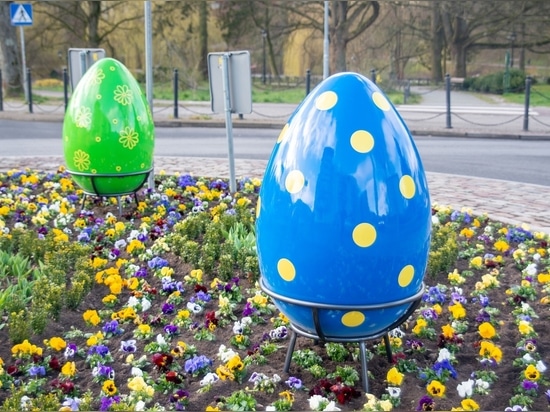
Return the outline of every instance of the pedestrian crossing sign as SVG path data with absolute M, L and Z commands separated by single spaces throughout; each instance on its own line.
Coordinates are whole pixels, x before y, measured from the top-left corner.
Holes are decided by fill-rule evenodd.
M 10 3 L 10 10 L 11 24 L 14 26 L 29 26 L 33 24 L 33 19 L 32 4 L 28 3 L 26 4 L 22 4 Z

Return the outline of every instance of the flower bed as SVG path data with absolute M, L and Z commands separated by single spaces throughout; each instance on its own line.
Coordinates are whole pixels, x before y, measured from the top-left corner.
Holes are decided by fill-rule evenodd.
M 358 344 L 316 343 L 299 337 L 288 374 L 282 372 L 290 330 L 288 322 L 258 287 L 259 271 L 255 248 L 254 217 L 260 180 L 240 179 L 237 193 L 231 196 L 226 180 L 179 176 L 156 175 L 156 192 L 140 191 L 137 200 L 124 196 L 121 217 L 115 199 L 89 199 L 82 208 L 82 196 L 64 169 L 50 174 L 26 170 L 0 174 L 0 308 L 3 312 L 0 353 L 0 400 L 3 410 L 338 410 L 520 410 L 547 409 L 550 394 L 545 363 L 549 353 L 546 343 L 550 281 L 547 235 L 437 205 L 433 207 L 434 230 L 424 296 L 420 307 L 406 323 L 389 334 L 394 362 L 388 362 L 383 340 L 368 341 L 370 395 L 361 391 Z

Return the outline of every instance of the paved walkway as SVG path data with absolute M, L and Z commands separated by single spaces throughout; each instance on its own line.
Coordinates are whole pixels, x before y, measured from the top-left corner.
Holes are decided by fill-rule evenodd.
M 452 119 L 453 129 L 447 129 L 445 116 L 437 113 L 445 104 L 445 94 L 442 89 L 434 90 L 420 88 L 415 90 L 423 95 L 423 103 L 413 106 L 397 107 L 414 135 L 463 136 L 533 139 L 550 139 L 550 108 L 534 108 L 530 117 L 530 127 L 528 132 L 523 131 L 523 116 L 487 113 L 510 108 L 520 113 L 522 106 L 489 101 L 464 92 L 453 92 L 451 98 L 457 113 Z M 427 173 L 432 202 L 458 209 L 469 208 L 476 214 L 486 213 L 491 217 L 507 223 L 528 224 L 532 230 L 539 230 L 550 234 L 550 187 L 490 179 L 435 173 Z M 174 105 L 170 102 L 155 100 L 153 114 L 157 127 L 192 125 L 224 125 L 224 114 L 213 114 L 208 102 L 179 102 L 177 119 L 174 115 Z M 196 176 L 229 177 L 228 159 L 177 157 L 155 157 L 155 173 L 163 170 L 167 173 L 190 173 Z M 268 127 L 281 128 L 296 106 L 291 104 L 255 104 L 253 113 L 244 115 L 242 120 L 235 114 L 232 127 Z M 28 112 L 28 107 L 20 103 L 4 102 L 4 111 L 0 112 L 0 119 L 38 120 L 43 121 L 62 121 L 64 112 L 62 102 L 58 105 L 36 105 L 32 114 Z M 2 157 L 0 147 L 0 170 L 28 168 L 39 170 L 54 171 L 65 162 L 63 157 Z M 236 177 L 263 177 L 266 161 L 235 159 Z M 476 121 L 495 125 L 490 127 L 475 125 Z

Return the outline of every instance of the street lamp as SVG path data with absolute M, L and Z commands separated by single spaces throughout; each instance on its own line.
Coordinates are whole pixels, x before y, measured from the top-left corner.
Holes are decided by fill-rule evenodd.
M 262 60 L 263 58 L 262 69 L 262 83 L 266 85 L 266 40 L 267 34 L 266 30 L 262 29 L 261 33 L 262 35 L 262 51 L 263 55 Z
M 517 37 L 515 32 L 511 32 L 507 37 L 507 38 L 510 42 L 510 48 L 511 56 L 510 63 L 510 67 L 513 67 L 514 59 L 514 43 Z

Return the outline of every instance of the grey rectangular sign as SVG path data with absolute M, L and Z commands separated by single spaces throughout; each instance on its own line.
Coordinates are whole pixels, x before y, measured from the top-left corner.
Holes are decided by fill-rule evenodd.
M 225 112 L 225 97 L 223 87 L 223 60 L 224 54 L 228 56 L 229 85 L 230 107 L 232 113 L 252 113 L 252 92 L 250 62 L 250 55 L 248 51 L 235 51 L 231 52 L 208 53 L 208 63 L 211 103 L 212 111 L 216 113 Z
M 90 67 L 97 61 L 105 57 L 105 53 L 104 49 L 69 48 L 68 53 L 68 65 L 71 87 L 73 91 L 80 80 L 89 67 Z

